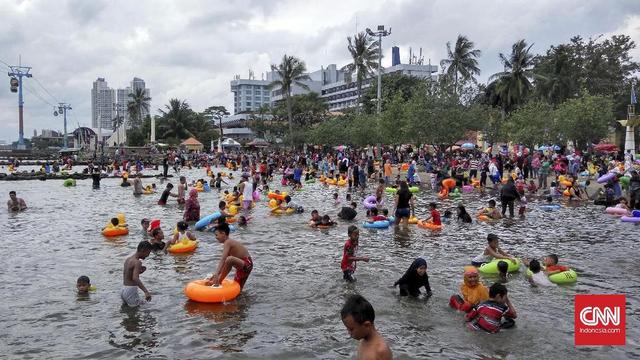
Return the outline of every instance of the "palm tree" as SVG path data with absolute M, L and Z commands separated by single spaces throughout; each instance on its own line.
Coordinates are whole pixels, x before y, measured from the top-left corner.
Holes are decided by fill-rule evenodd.
M 271 65 L 272 71 L 276 72 L 278 79 L 273 81 L 269 84 L 268 89 L 279 88 L 285 99 L 287 110 L 289 130 L 289 134 L 293 142 L 292 134 L 293 133 L 292 122 L 291 95 L 292 86 L 296 85 L 306 90 L 310 90 L 308 86 L 302 82 L 311 78 L 306 74 L 305 75 L 306 69 L 305 63 L 293 56 L 287 56 L 286 53 L 283 57 L 282 62 L 278 65 Z
M 348 37 L 348 49 L 352 57 L 353 62 L 342 68 L 348 75 L 348 81 L 351 82 L 351 77 L 354 72 L 356 74 L 357 92 L 358 99 L 357 102 L 357 109 L 360 111 L 361 94 L 362 82 L 368 77 L 373 75 L 373 70 L 378 68 L 379 45 L 378 41 L 372 41 L 370 37 L 364 32 L 360 32 L 353 37 L 355 38 Z
M 120 132 L 119 129 L 124 123 L 124 117 L 122 116 L 117 116 L 112 119 L 112 121 L 113 131 L 116 132 L 118 145 L 120 145 L 120 140 L 119 136 Z
M 169 100 L 169 104 L 165 105 L 165 109 L 157 109 L 161 114 L 161 126 L 159 126 L 162 135 L 162 139 L 174 138 L 178 140 L 182 140 L 195 135 L 189 130 L 191 117 L 193 112 L 186 101 L 173 98 Z
M 499 57 L 504 66 L 504 71 L 493 75 L 488 79 L 494 82 L 495 88 L 501 100 L 504 113 L 511 111 L 517 105 L 522 103 L 533 88 L 532 81 L 541 77 L 534 73 L 532 69 L 534 57 L 529 51 L 533 45 L 527 46 L 526 40 L 520 40 L 512 45 L 512 52 L 508 57 L 500 52 Z
M 441 61 L 441 67 L 446 67 L 447 68 L 446 72 L 449 78 L 454 80 L 454 94 L 457 94 L 459 74 L 462 80 L 474 79 L 474 75 L 480 75 L 477 58 L 481 56 L 481 51 L 477 49 L 474 49 L 474 43 L 465 36 L 463 35 L 458 35 L 453 52 L 449 41 L 446 45 L 447 47 L 448 58 Z
M 139 88 L 135 88 L 133 92 L 129 93 L 128 96 L 130 99 L 127 105 L 129 115 L 135 128 L 142 124 L 142 116 L 143 110 L 148 113 L 150 106 L 150 102 L 151 98 L 147 96 L 145 89 Z

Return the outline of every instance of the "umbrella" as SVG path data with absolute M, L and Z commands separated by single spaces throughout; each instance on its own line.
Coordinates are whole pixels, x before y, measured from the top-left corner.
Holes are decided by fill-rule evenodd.
M 603 152 L 614 152 L 618 151 L 618 147 L 616 145 L 608 143 L 602 143 L 595 145 L 594 148 L 596 151 Z
M 452 146 L 446 149 L 447 152 L 453 151 L 460 150 L 460 147 L 455 145 L 453 146 Z
M 475 145 L 471 143 L 465 143 L 461 145 L 461 148 L 464 149 L 475 149 Z

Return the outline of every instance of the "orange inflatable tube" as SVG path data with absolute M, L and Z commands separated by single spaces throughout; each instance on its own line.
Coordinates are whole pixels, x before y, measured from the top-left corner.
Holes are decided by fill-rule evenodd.
M 449 190 L 450 190 L 456 187 L 456 183 L 455 179 L 451 178 L 448 178 L 442 181 L 443 186 Z
M 168 252 L 176 254 L 177 253 L 184 253 L 194 251 L 197 247 L 197 241 L 191 240 L 187 240 L 189 241 L 181 241 L 176 243 L 172 245 L 168 248 Z
M 441 199 L 448 197 L 449 191 L 446 187 L 443 187 L 439 193 L 438 192 L 438 197 Z
M 128 228 L 124 227 L 118 227 L 116 228 L 108 228 L 102 231 L 102 234 L 107 237 L 112 237 L 116 236 L 127 235 L 129 232 Z
M 417 226 L 421 228 L 430 230 L 435 231 L 440 230 L 444 227 L 441 225 L 437 225 L 430 221 L 424 221 L 420 220 L 417 222 Z
M 185 295 L 192 301 L 208 303 L 218 303 L 233 300 L 240 294 L 241 289 L 239 284 L 233 280 L 228 279 L 224 279 L 220 287 L 214 287 L 205 285 L 206 280 L 196 280 L 188 283 L 184 290 Z
M 273 192 L 269 192 L 267 196 L 270 199 L 274 199 L 284 201 L 286 195 L 288 194 L 285 192 L 283 192 L 279 194 Z

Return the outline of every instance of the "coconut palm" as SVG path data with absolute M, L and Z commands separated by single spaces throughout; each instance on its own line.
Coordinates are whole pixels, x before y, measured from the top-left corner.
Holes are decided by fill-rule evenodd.
M 161 134 L 160 138 L 165 139 L 174 138 L 172 139 L 182 140 L 195 135 L 190 130 L 190 123 L 193 112 L 186 101 L 173 98 L 169 100 L 169 104 L 165 105 L 165 109 L 157 109 L 161 113 L 159 129 Z
M 342 68 L 348 75 L 348 81 L 351 82 L 353 73 L 356 73 L 357 95 L 357 109 L 360 110 L 362 84 L 365 79 L 373 75 L 373 70 L 378 69 L 379 45 L 378 41 L 373 41 L 365 32 L 360 32 L 352 38 L 348 36 L 348 50 L 352 57 L 353 62 Z
M 309 86 L 302 82 L 311 78 L 306 74 L 306 67 L 303 61 L 293 56 L 289 56 L 285 54 L 282 59 L 282 62 L 278 65 L 271 65 L 271 69 L 277 74 L 278 79 L 271 82 L 268 87 L 270 89 L 279 88 L 286 102 L 289 128 L 289 135 L 291 136 L 293 132 L 292 123 L 291 93 L 293 85 L 295 85 L 309 91 Z
M 510 55 L 506 57 L 502 52 L 498 55 L 504 67 L 504 71 L 493 75 L 488 79 L 495 83 L 495 88 L 502 103 L 502 107 L 505 112 L 509 112 L 517 105 L 522 103 L 533 88 L 533 80 L 541 77 L 534 73 L 532 69 L 534 57 L 530 52 L 532 45 L 527 46 L 526 40 L 520 40 L 512 45 L 512 51 Z
M 120 140 L 119 136 L 120 132 L 119 129 L 124 123 L 124 116 L 120 116 L 122 115 L 118 116 L 117 116 L 112 119 L 112 127 L 114 132 L 116 132 L 118 145 L 120 144 Z
M 474 79 L 474 75 L 480 75 L 477 58 L 481 56 L 481 51 L 477 49 L 474 49 L 474 43 L 465 36 L 463 35 L 458 35 L 454 48 L 452 51 L 450 42 L 446 43 L 447 48 L 448 58 L 441 61 L 441 67 L 446 68 L 446 73 L 449 79 L 454 79 L 454 94 L 457 94 L 459 77 L 463 80 Z
M 150 106 L 150 102 L 151 98 L 147 96 L 146 90 L 141 88 L 137 88 L 132 92 L 127 95 L 130 99 L 127 105 L 127 109 L 132 120 L 132 124 L 135 128 L 142 124 L 142 116 L 143 110 L 148 113 Z

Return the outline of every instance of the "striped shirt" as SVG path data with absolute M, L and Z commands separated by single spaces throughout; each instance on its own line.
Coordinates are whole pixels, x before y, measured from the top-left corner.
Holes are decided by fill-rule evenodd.
M 467 327 L 474 330 L 484 330 L 490 333 L 496 333 L 500 330 L 502 317 L 507 316 L 514 317 L 512 312 L 506 304 L 499 303 L 492 300 L 487 300 L 477 305 L 476 308 L 471 311 L 466 315 Z

